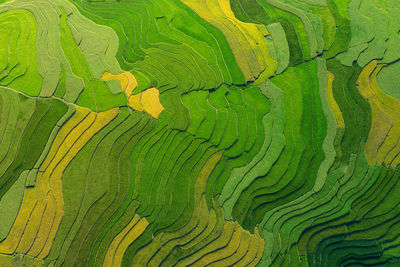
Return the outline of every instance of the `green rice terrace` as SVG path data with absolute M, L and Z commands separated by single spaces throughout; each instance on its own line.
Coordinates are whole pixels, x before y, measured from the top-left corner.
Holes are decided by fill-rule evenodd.
M 186 266 L 280 266 L 285 267 L 400 266 L 400 0 L 0 0 L 0 267 L 45 266 L 53 267 Z

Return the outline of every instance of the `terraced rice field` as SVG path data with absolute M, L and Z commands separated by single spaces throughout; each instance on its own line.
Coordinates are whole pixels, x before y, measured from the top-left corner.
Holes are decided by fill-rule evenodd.
M 300 266 L 400 266 L 400 0 L 10 0 L 0 0 L 0 266 L 104 266 Z

